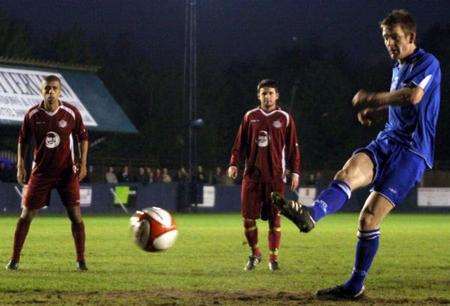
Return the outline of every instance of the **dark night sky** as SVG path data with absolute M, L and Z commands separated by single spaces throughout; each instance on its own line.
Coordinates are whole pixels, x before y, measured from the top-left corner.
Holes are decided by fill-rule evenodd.
M 276 48 L 297 44 L 308 45 L 313 41 L 332 47 L 337 46 L 351 52 L 358 57 L 375 55 L 379 56 L 383 49 L 378 27 L 378 22 L 386 13 L 395 8 L 406 8 L 415 16 L 419 29 L 419 34 L 435 23 L 450 24 L 450 1 L 369 1 L 341 0 L 337 1 L 311 0 L 284 1 L 198 0 L 198 27 L 199 53 L 208 53 L 224 59 L 246 59 L 261 54 L 273 52 Z M 26 24 L 32 31 L 34 38 L 47 31 L 54 32 L 60 29 L 65 30 L 78 23 L 91 37 L 104 36 L 109 42 L 119 35 L 127 34 L 138 50 L 148 53 L 154 61 L 165 62 L 174 57 L 182 58 L 184 37 L 184 0 L 161 1 L 139 0 L 130 1 L 104 0 L 91 1 L 87 0 L 47 0 L 33 1 L 3 0 L 1 7 L 9 16 Z

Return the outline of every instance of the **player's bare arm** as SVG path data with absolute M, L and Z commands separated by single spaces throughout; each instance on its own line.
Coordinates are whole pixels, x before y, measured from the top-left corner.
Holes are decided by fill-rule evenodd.
M 19 142 L 18 145 L 18 152 L 17 157 L 18 155 L 17 168 L 17 180 L 19 184 L 25 184 L 26 171 L 25 168 L 25 159 L 26 145 Z
M 87 173 L 87 161 L 88 149 L 89 145 L 87 140 L 83 140 L 81 143 L 81 158 L 79 173 L 79 181 L 83 180 L 86 177 Z
M 365 90 L 359 90 L 355 95 L 352 100 L 353 106 L 360 109 L 371 108 L 377 108 L 383 106 L 401 106 L 414 105 L 418 104 L 422 100 L 424 93 L 423 89 L 417 86 L 412 88 L 408 87 L 403 88 L 395 91 L 389 92 L 368 92 Z
M 297 189 L 299 185 L 299 174 L 296 173 L 292 173 L 291 179 L 291 183 L 290 190 L 293 191 Z

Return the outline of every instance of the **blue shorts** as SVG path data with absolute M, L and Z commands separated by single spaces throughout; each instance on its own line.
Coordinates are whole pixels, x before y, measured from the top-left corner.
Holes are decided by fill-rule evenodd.
M 353 154 L 364 152 L 371 158 L 374 165 L 374 177 L 371 191 L 375 191 L 381 194 L 390 201 L 393 206 L 400 204 L 406 197 L 410 191 L 416 184 L 420 182 L 426 168 L 426 164 L 423 158 L 409 150 L 408 148 L 389 138 L 384 138 L 375 140 L 365 147 L 357 149 Z

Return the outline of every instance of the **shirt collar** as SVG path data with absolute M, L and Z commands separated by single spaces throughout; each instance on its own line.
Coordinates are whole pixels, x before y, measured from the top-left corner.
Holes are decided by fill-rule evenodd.
M 52 115 L 56 114 L 62 105 L 62 103 L 59 99 L 59 104 L 57 108 L 54 112 L 50 112 L 45 109 L 44 106 L 44 101 L 41 101 L 40 105 L 39 103 L 39 108 L 48 114 L 52 116 Z
M 419 55 L 423 53 L 423 50 L 417 47 L 416 48 L 413 53 L 406 57 L 404 63 L 400 64 L 397 60 L 395 63 L 395 67 L 400 67 L 402 65 L 409 64 L 415 61 L 415 60 Z
M 281 108 L 282 107 L 278 106 L 273 110 L 269 112 L 268 112 L 265 110 L 260 106 L 257 107 L 262 111 L 266 113 L 271 113 L 278 110 L 281 110 Z

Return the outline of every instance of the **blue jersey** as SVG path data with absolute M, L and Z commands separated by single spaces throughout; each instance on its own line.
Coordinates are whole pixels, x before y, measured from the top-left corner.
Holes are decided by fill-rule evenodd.
M 405 87 L 414 87 L 418 86 L 424 90 L 424 95 L 421 101 L 416 105 L 400 106 L 389 106 L 389 117 L 384 129 L 378 134 L 377 139 L 381 139 L 388 137 L 405 146 L 411 151 L 423 158 L 430 169 L 433 165 L 434 153 L 434 143 L 440 104 L 440 93 L 441 73 L 439 61 L 432 55 L 421 49 L 417 49 L 401 64 L 397 63 L 393 69 L 390 91 L 395 91 Z

